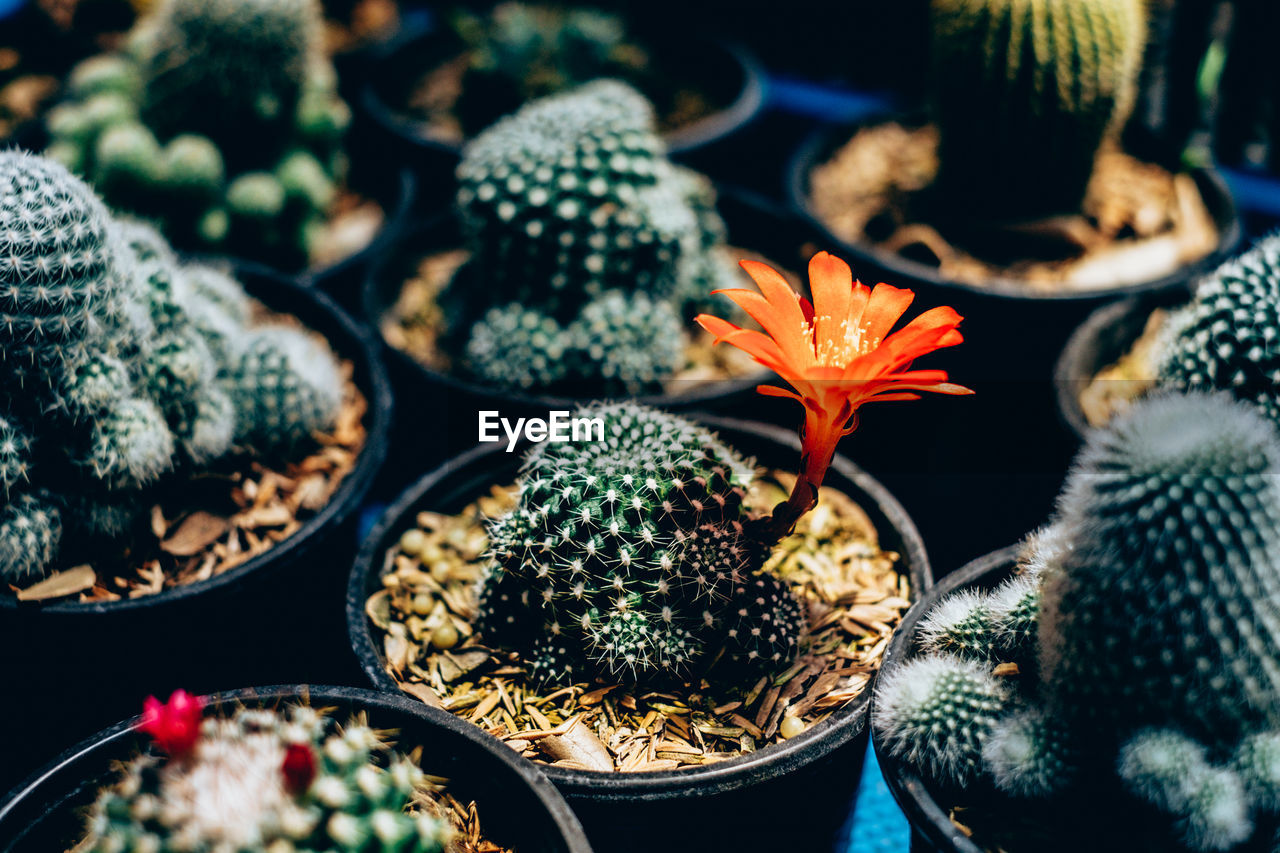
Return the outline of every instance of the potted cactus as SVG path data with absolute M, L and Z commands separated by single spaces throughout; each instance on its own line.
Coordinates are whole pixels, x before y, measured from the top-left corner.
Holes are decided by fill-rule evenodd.
M 195 4 L 175 0 L 163 3 L 136 24 L 122 50 L 89 58 L 71 71 L 65 100 L 47 114 L 48 154 L 93 183 L 112 207 L 152 220 L 177 247 L 194 252 L 243 256 L 288 270 L 331 265 L 367 247 L 392 209 L 361 198 L 348 186 L 343 141 L 351 113 L 337 93 L 337 78 L 321 43 L 323 21 L 317 0 L 236 0 Z
M 1209 168 L 1182 171 L 1177 156 L 1137 131 L 1126 133 L 1146 41 L 1146 13 L 1142 0 L 1083 0 L 1074 4 L 1042 0 L 932 0 L 931 9 L 933 72 L 928 111 L 878 117 L 855 126 L 821 128 L 797 151 L 790 168 L 791 199 L 827 241 L 898 280 L 960 290 L 956 307 L 987 325 L 973 329 L 975 340 L 1037 354 L 1026 362 L 1028 376 L 1042 377 L 1087 307 L 1121 292 L 1172 289 L 1220 262 L 1241 237 L 1235 210 L 1224 182 Z M 1029 329 L 1025 340 L 1009 341 L 1021 329 Z
M 1075 332 L 1062 353 L 1056 370 L 1059 407 L 1067 423 L 1081 435 L 1091 426 L 1103 425 L 1143 396 L 1166 389 L 1182 391 L 1225 391 L 1258 407 L 1272 422 L 1280 423 L 1280 409 L 1276 395 L 1277 366 L 1271 354 L 1280 284 L 1280 235 L 1260 239 L 1248 252 L 1228 261 L 1198 283 L 1190 297 L 1184 292 L 1127 300 L 1100 308 Z
M 884 667 L 873 698 L 873 736 L 896 794 L 921 834 L 943 850 L 1059 850 L 1100 843 L 1105 848 L 1211 851 L 1269 849 L 1275 820 L 1277 687 L 1272 672 L 1275 626 L 1280 623 L 1277 567 L 1280 443 L 1273 425 L 1253 407 L 1221 394 L 1152 397 L 1091 435 L 1063 489 L 1056 518 L 1013 560 L 1007 552 L 976 565 L 918 607 Z
M 0 809 L 0 842 L 10 851 L 70 849 L 89 851 L 142 850 L 392 850 L 425 853 L 536 849 L 585 853 L 589 850 L 574 817 L 544 777 L 444 715 L 400 700 L 350 688 L 302 687 L 238 691 L 201 699 L 177 690 L 167 703 L 148 698 L 143 716 L 117 726 L 80 745 L 16 791 Z M 397 730 L 395 745 L 387 739 L 388 726 Z
M 658 124 L 673 151 L 686 151 L 717 141 L 750 122 L 764 105 L 764 89 L 755 59 L 739 47 L 685 38 L 671 45 L 672 33 L 638 29 L 641 19 L 595 8 L 531 2 L 501 2 L 482 14 L 460 7 L 450 11 L 442 27 L 413 34 L 389 43 L 376 62 L 362 98 L 366 110 L 386 131 L 419 157 L 450 169 L 467 140 L 531 100 L 562 92 L 601 78 L 621 78 L 641 90 L 656 106 Z
M 778 472 L 795 447 L 785 433 L 746 423 L 677 417 L 633 402 L 594 404 L 575 413 L 582 423 L 599 422 L 599 436 L 535 444 L 521 461 L 497 448 L 479 448 L 423 479 L 396 504 L 366 541 L 349 589 L 348 624 L 369 678 L 469 718 L 550 767 L 551 777 L 579 807 L 592 836 L 629 847 L 654 844 L 646 825 L 703 815 L 680 847 L 739 838 L 727 817 L 759 798 L 842 814 L 853 776 L 832 779 L 828 769 L 853 757 L 862 730 L 860 697 L 899 608 L 927 582 L 916 573 L 922 555 L 909 520 L 883 488 L 834 453 L 838 441 L 853 428 L 860 405 L 874 399 L 914 399 L 916 392 L 967 393 L 939 370 L 912 370 L 913 359 L 960 342 L 958 314 L 936 307 L 889 335 L 911 300 L 910 293 L 880 284 L 873 290 L 853 282 L 848 266 L 823 252 L 809 266 L 815 303 L 800 299 L 781 275 L 759 262 L 743 262 L 761 289 L 727 291 L 766 331 L 748 331 L 708 314 L 697 319 L 709 332 L 776 370 L 796 389 L 761 388 L 805 403 L 800 473 Z M 836 828 L 820 817 L 801 830 L 789 823 L 778 828 L 820 846 Z M 874 603 L 877 627 L 868 632 L 841 617 L 855 601 Z M 836 661 L 852 654 L 857 676 Z M 857 553 L 861 570 L 840 560 Z
M 469 143 L 458 171 L 456 231 L 440 221 L 406 234 L 372 271 L 365 292 L 366 315 L 390 345 L 405 381 L 405 397 L 455 400 L 462 428 L 474 434 L 476 411 L 558 400 L 622 395 L 661 398 L 661 404 L 745 390 L 759 375 L 748 359 L 716 352 L 709 336 L 686 334 L 689 322 L 715 288 L 732 286 L 741 279 L 726 244 L 726 227 L 716 210 L 716 194 L 707 178 L 670 162 L 654 127 L 652 106 L 637 92 L 619 81 L 599 81 L 534 102 L 494 125 Z

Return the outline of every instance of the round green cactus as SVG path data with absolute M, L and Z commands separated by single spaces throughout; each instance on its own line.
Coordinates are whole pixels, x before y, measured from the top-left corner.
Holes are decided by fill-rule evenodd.
M 309 850 L 441 853 L 455 833 L 447 820 L 422 811 L 420 800 L 431 788 L 422 771 L 402 755 L 392 753 L 377 733 L 356 719 L 339 729 L 332 720 L 305 706 L 296 706 L 284 711 L 241 709 L 228 718 L 207 717 L 200 725 L 198 738 L 177 757 L 147 753 L 124 764 L 119 780 L 103 790 L 92 808 L 84 848 L 88 853 L 253 850 L 291 853 Z
M 572 339 L 557 321 L 541 312 L 513 303 L 509 305 L 491 308 L 471 329 L 465 349 L 466 364 L 477 377 L 501 388 L 544 389 L 556 386 L 570 374 L 567 359 Z
M 983 759 L 998 788 L 1017 796 L 1028 797 L 1046 796 L 1067 788 L 1076 778 L 1076 748 L 1072 740 L 1073 733 L 1042 709 L 1026 709 L 1011 714 L 999 720 L 991 729 L 983 746 Z
M 265 326 L 247 332 L 241 356 L 232 370 L 233 398 L 238 414 L 237 440 L 263 454 L 289 453 L 311 441 L 315 433 L 333 427 L 341 404 L 342 383 L 338 365 L 332 353 L 306 331 L 282 326 Z
M 1227 391 L 1238 398 L 1256 404 L 1273 423 L 1280 424 L 1280 361 L 1275 342 L 1280 332 L 1280 235 L 1272 235 L 1201 281 L 1190 304 L 1171 315 L 1155 346 L 1156 371 L 1159 385 L 1186 391 Z
M 679 418 L 629 403 L 595 405 L 574 414 L 581 424 L 597 420 L 596 440 L 551 441 L 536 445 L 525 460 L 517 507 L 490 525 L 491 553 L 495 566 L 480 591 L 480 632 L 488 641 L 524 650 L 545 647 L 548 636 L 568 652 L 560 660 L 591 663 L 596 671 L 629 681 L 688 674 L 704 653 L 724 647 L 732 660 L 770 667 L 785 665 L 796 653 L 804 615 L 786 585 L 758 573 L 764 557 L 744 523 L 743 494 L 753 475 L 743 460 L 706 430 Z M 585 667 L 577 666 L 570 674 L 580 678 Z M 555 668 L 539 664 L 539 674 Z
M 1068 480 L 1060 502 L 1061 524 L 1072 533 L 1072 547 L 1044 578 L 1039 632 L 1041 681 L 1048 700 L 1067 720 L 1120 733 L 1146 725 L 1177 726 L 1211 744 L 1232 743 L 1244 731 L 1280 723 L 1280 444 L 1271 425 L 1252 408 L 1221 396 L 1191 395 L 1151 399 L 1134 408 L 1128 416 L 1093 435 Z
M 0 576 L 11 582 L 23 582 L 42 575 L 56 554 L 63 534 L 61 510 L 46 496 L 24 493 L 9 497 L 0 509 Z
M 660 391 L 663 381 L 684 366 L 687 340 L 680 315 L 670 301 L 652 298 L 644 292 L 627 293 L 619 290 L 610 290 L 588 302 L 566 330 L 570 347 L 570 371 L 586 379 L 602 382 L 606 393 L 636 395 Z
M 934 91 L 941 142 L 939 179 L 950 203 L 969 212 L 1010 219 L 1074 211 L 1080 207 L 1100 144 L 1125 121 L 1133 105 L 1146 39 L 1145 9 L 1142 0 L 932 0 Z

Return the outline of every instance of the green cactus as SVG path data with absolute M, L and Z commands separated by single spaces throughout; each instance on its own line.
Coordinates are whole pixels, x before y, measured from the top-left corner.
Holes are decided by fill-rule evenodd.
M 235 281 L 207 267 L 181 267 L 167 243 L 151 227 L 127 220 L 113 221 L 96 195 L 59 165 L 24 152 L 0 152 L 0 256 L 10 260 L 0 264 L 0 390 L 6 406 L 0 421 L 0 481 L 6 496 L 0 515 L 0 575 L 21 581 L 46 574 L 58 557 L 60 541 L 93 536 L 121 537 L 148 506 L 147 491 L 179 467 L 200 469 L 227 454 L 235 438 L 246 440 L 246 449 L 266 453 L 297 449 L 318 420 L 333 417 L 342 386 L 332 355 L 300 332 L 272 327 L 251 327 L 250 301 Z
M 566 329 L 570 349 L 568 370 L 587 380 L 594 378 L 603 384 L 606 394 L 640 395 L 660 390 L 662 381 L 684 366 L 687 339 L 679 311 L 669 301 L 654 299 L 644 292 L 629 293 L 611 289 L 586 303 L 578 316 Z
M 1202 280 L 1191 303 L 1171 315 L 1155 345 L 1154 359 L 1159 386 L 1188 391 L 1228 391 L 1237 398 L 1256 404 L 1273 423 L 1280 424 L 1280 359 L 1274 340 L 1280 332 L 1280 234 L 1263 239 L 1248 252 L 1224 264 L 1214 274 Z
M 1041 679 L 1047 697 L 1060 714 L 1076 723 L 1122 732 L 1145 725 L 1173 725 L 1212 744 L 1233 742 L 1244 730 L 1280 724 L 1280 530 L 1280 445 L 1271 426 L 1248 407 L 1213 396 L 1151 398 L 1110 428 L 1093 434 L 1060 498 L 1061 524 L 1074 533 L 1072 547 L 1044 580 L 1039 631 Z
M 250 255 L 285 265 L 303 264 L 314 240 L 315 223 L 324 221 L 333 204 L 342 169 L 341 142 L 350 115 L 336 93 L 336 79 L 320 49 L 320 14 L 317 0 L 215 0 L 199 3 L 168 0 L 136 30 L 129 52 L 93 57 L 71 72 L 70 101 L 49 113 L 50 155 L 89 178 L 113 206 L 160 222 L 167 236 L 185 248 Z
M 1010 703 L 1008 689 L 981 664 L 952 656 L 939 654 L 917 658 L 884 675 L 877 690 L 872 721 L 892 754 L 928 772 L 933 779 L 964 787 L 984 770 L 983 749 Z
M 310 334 L 302 330 L 281 326 L 266 326 L 247 332 L 238 362 L 232 368 L 232 398 L 237 411 L 237 441 L 265 455 L 293 453 L 311 440 L 315 433 L 333 427 L 340 406 L 342 385 L 337 362 L 330 352 Z
M 682 419 L 629 403 L 593 405 L 574 417 L 600 420 L 604 441 L 553 441 L 536 445 L 524 462 L 518 506 L 490 526 L 493 567 L 481 588 L 479 628 L 486 641 L 535 653 L 537 675 L 601 673 L 631 681 L 687 675 L 701 659 L 723 647 L 736 663 L 773 670 L 796 656 L 803 612 L 786 585 L 758 573 L 764 557 L 746 525 L 742 499 L 753 472 L 739 456 L 704 429 Z
M 554 388 L 569 375 L 569 366 L 566 360 L 572 340 L 557 321 L 541 312 L 513 303 L 505 306 L 491 308 L 471 329 L 465 349 L 466 364 L 474 375 L 501 388 L 515 388 L 525 390 Z
M 308 850 L 438 853 L 446 848 L 454 832 L 447 820 L 422 811 L 419 799 L 432 789 L 421 770 L 406 757 L 392 751 L 376 732 L 357 719 L 339 728 L 333 720 L 303 705 L 280 711 L 242 708 L 229 717 L 205 717 L 192 749 L 177 758 L 148 752 L 123 764 L 116 782 L 101 791 L 90 812 L 84 848 L 89 853 L 249 850 L 289 853 Z
M 933 88 L 941 144 L 939 182 L 949 202 L 970 213 L 1013 219 L 1079 210 L 1100 144 L 1123 124 L 1132 108 L 1146 40 L 1145 6 L 1142 0 L 932 0 Z
M 1072 740 L 1072 732 L 1042 709 L 1025 709 L 1005 716 L 993 725 L 983 745 L 983 761 L 1000 789 L 1022 797 L 1042 797 L 1064 790 L 1074 781 L 1077 769 L 1076 747 Z

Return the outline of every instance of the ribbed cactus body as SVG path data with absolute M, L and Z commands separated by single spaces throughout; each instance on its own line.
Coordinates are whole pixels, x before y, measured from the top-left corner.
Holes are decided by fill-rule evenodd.
M 237 440 L 265 454 L 290 453 L 311 440 L 315 433 L 332 427 L 340 407 L 342 385 L 336 360 L 324 346 L 303 330 L 273 325 L 249 332 L 238 363 L 232 368 L 233 398 L 237 411 Z
M 643 292 L 628 293 L 620 290 L 610 290 L 588 302 L 567 329 L 571 372 L 585 379 L 593 377 L 604 384 L 605 393 L 635 395 L 650 393 L 661 388 L 662 381 L 685 365 L 687 340 L 680 312 L 671 301 L 652 297 Z
M 966 210 L 1006 219 L 1074 211 L 1080 206 L 1099 146 L 1128 116 L 1135 98 L 1135 83 L 1145 47 L 1145 10 L 1142 0 L 932 0 L 934 89 L 941 140 L 941 180 L 950 202 Z
M 466 364 L 476 376 L 499 387 L 528 390 L 553 388 L 568 376 L 570 367 L 566 360 L 571 344 L 569 334 L 555 319 L 538 310 L 528 309 L 517 303 L 490 308 L 471 328 L 465 351 Z
M 574 417 L 602 420 L 604 439 L 537 444 L 524 462 L 518 506 L 491 526 L 491 553 L 497 567 L 481 589 L 480 628 L 526 652 L 538 637 L 553 637 L 568 650 L 568 661 L 590 661 L 595 671 L 630 680 L 687 674 L 704 651 L 727 645 L 730 653 L 754 666 L 773 667 L 794 657 L 802 624 L 800 607 L 785 585 L 755 575 L 764 559 L 744 523 L 742 500 L 752 472 L 742 459 L 706 430 L 685 420 L 632 404 L 605 404 L 581 410 Z
M 1174 725 L 1211 744 L 1233 742 L 1243 731 L 1280 724 L 1280 462 L 1280 448 L 1271 425 L 1249 407 L 1216 397 L 1198 395 L 1152 399 L 1109 428 L 1095 433 L 1069 479 L 1060 502 L 1061 523 L 1072 535 L 1073 547 L 1044 578 L 1039 632 L 1041 677 L 1046 699 L 1067 719 L 1084 724 L 1103 723 L 1118 735 L 1144 725 Z
M 384 760 L 388 747 L 373 730 L 355 720 L 340 729 L 330 719 L 304 706 L 282 711 L 242 709 L 229 718 L 205 718 L 192 752 L 177 759 L 145 754 L 124 764 L 119 781 L 101 792 L 90 813 L 86 852 L 138 851 L 211 853 L 222 850 L 268 850 L 281 853 L 310 850 L 434 853 L 444 850 L 454 832 L 445 819 L 408 809 L 429 786 L 421 770 L 398 753 Z
M 1276 350 L 1280 332 L 1280 235 L 1271 235 L 1238 258 L 1228 261 L 1212 275 L 1202 280 L 1191 303 L 1171 315 L 1154 349 L 1159 384 L 1186 391 L 1227 391 L 1238 398 L 1256 404 L 1271 421 L 1280 425 L 1280 351 Z

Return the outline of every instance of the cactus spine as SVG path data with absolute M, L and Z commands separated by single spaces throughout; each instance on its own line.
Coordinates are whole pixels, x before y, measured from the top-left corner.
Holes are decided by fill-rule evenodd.
M 935 101 L 941 138 L 939 179 L 952 203 L 999 218 L 1015 219 L 1078 210 L 1100 145 L 1126 121 L 1135 99 L 1135 87 L 1147 36 L 1143 0 L 932 0 Z

